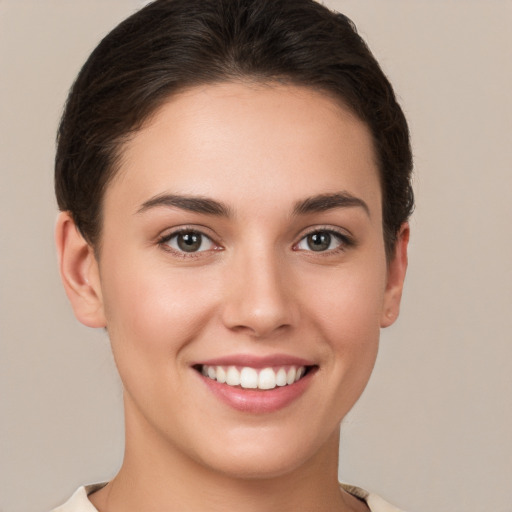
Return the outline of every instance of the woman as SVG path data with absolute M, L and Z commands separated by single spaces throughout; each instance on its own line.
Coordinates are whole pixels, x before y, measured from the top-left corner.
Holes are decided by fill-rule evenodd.
M 72 89 L 60 127 L 56 165 L 56 193 L 61 212 L 55 229 L 62 279 L 77 318 L 87 326 L 107 328 L 124 389 L 126 441 L 124 464 L 112 482 L 82 488 L 57 511 L 206 510 L 243 510 L 387 511 L 398 510 L 365 490 L 337 483 L 339 424 L 364 390 L 375 361 L 380 330 L 397 319 L 407 263 L 408 223 L 413 204 L 410 182 L 412 163 L 407 124 L 386 77 L 348 19 L 308 0 L 157 0 L 123 22 L 100 43 L 82 69 Z

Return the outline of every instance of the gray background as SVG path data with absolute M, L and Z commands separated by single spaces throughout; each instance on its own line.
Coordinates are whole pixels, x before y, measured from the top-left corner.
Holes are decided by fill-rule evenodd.
M 511 234 L 512 206 L 512 1 L 485 0 L 332 0 L 325 3 L 348 14 L 355 21 L 396 88 L 411 125 L 416 163 L 417 210 L 413 218 L 410 264 L 401 319 L 383 334 L 380 357 L 371 384 L 342 427 L 340 478 L 375 491 L 411 512 L 512 512 L 512 251 Z M 59 282 L 53 244 L 53 230 L 56 212 L 51 183 L 55 130 L 67 90 L 87 55 L 109 29 L 144 2 L 132 0 L 0 0 L 0 278 L 1 367 L 0 372 L 0 512 L 42 512 L 65 500 L 80 484 L 109 479 L 120 465 L 123 444 L 121 394 L 105 334 L 81 326 L 73 316 Z

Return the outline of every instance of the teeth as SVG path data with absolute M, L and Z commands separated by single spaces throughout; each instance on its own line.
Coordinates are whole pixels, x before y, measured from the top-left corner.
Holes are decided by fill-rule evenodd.
M 231 386 L 235 386 L 240 385 L 240 372 L 234 367 L 232 366 L 228 368 L 226 376 L 226 384 L 230 385 Z
M 258 389 L 272 389 L 276 387 L 276 374 L 272 368 L 266 368 L 260 371 L 258 382 Z
M 286 369 L 282 368 L 277 372 L 276 377 L 276 385 L 281 387 L 286 385 L 287 383 L 287 374 Z
M 304 366 L 297 367 L 295 366 L 283 367 L 276 369 L 269 367 L 260 370 L 250 367 L 242 367 L 240 370 L 234 366 L 222 367 L 224 366 L 211 366 L 203 365 L 200 372 L 205 376 L 220 383 L 225 383 L 231 386 L 240 386 L 246 389 L 255 389 L 268 390 L 273 389 L 277 386 L 281 387 L 287 385 L 293 384 L 302 378 L 307 370 Z
M 216 380 L 220 383 L 225 383 L 227 377 L 226 372 L 223 367 L 219 366 L 217 367 L 216 368 Z
M 244 367 L 240 373 L 240 384 L 242 388 L 254 389 L 258 388 L 258 374 L 256 370 L 252 368 L 248 367 Z
M 296 368 L 291 366 L 287 373 L 287 380 L 286 380 L 288 385 L 289 385 L 296 381 L 295 380 L 296 372 Z

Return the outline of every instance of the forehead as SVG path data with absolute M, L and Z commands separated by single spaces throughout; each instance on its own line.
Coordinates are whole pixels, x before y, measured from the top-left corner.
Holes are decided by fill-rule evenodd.
M 258 202 L 261 206 L 275 198 L 274 191 L 280 192 L 283 203 L 288 199 L 292 202 L 303 196 L 347 190 L 352 193 L 365 196 L 365 201 L 375 204 L 380 210 L 380 188 L 371 135 L 367 126 L 337 100 L 326 94 L 304 87 L 268 84 L 230 82 L 191 88 L 171 97 L 122 148 L 120 169 L 116 178 L 107 191 L 106 203 L 120 196 L 139 205 L 151 197 L 165 192 L 215 196 L 228 203 Z

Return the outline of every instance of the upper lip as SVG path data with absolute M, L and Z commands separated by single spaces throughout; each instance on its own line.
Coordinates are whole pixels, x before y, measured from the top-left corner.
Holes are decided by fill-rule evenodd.
M 192 366 L 202 365 L 211 366 L 235 366 L 259 368 L 286 366 L 312 366 L 316 364 L 313 361 L 285 354 L 279 354 L 263 356 L 259 356 L 246 354 L 233 354 L 206 360 L 197 361 L 192 364 Z

